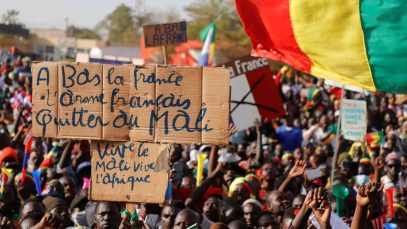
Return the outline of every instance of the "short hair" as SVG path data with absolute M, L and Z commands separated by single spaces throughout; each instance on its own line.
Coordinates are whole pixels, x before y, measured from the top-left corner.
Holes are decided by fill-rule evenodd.
M 163 207 L 167 206 L 176 208 L 181 210 L 184 209 L 185 209 L 185 205 L 183 201 L 179 200 L 176 200 L 173 199 L 169 200 L 165 202 L 165 206 Z
M 113 206 L 117 208 L 118 212 L 120 213 L 121 208 L 120 203 L 116 202 L 106 201 L 101 201 L 97 202 L 95 209 L 95 214 L 96 214 L 98 207 L 102 204 L 108 204 Z

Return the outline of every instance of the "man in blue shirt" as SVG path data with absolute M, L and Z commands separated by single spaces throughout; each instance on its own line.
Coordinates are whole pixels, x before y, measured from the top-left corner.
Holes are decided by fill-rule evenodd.
M 285 150 L 293 152 L 295 149 L 301 147 L 302 141 L 303 141 L 302 132 L 300 128 L 293 126 L 293 120 L 290 116 L 285 119 L 285 124 L 281 126 L 277 129 L 277 136 L 279 140 L 284 147 Z

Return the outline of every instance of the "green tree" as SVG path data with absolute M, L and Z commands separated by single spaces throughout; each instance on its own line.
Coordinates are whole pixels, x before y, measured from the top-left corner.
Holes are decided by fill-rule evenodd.
M 217 26 L 216 33 L 216 46 L 218 50 L 221 50 L 222 54 L 228 59 L 235 59 L 250 53 L 251 46 L 250 41 L 244 30 L 234 4 L 234 0 L 226 0 L 222 1 L 216 0 L 197 0 L 185 8 L 186 11 L 192 20 L 188 24 L 188 39 L 195 39 L 199 40 L 199 31 L 201 30 L 212 22 L 216 21 Z
M 2 22 L 5 24 L 20 24 L 18 19 L 19 11 L 12 9 L 11 10 L 7 10 L 2 16 Z
M 86 28 L 79 28 L 72 25 L 67 28 L 67 33 L 69 37 L 81 38 L 86 39 L 100 39 L 101 37 L 93 30 Z
M 108 33 L 108 41 L 112 44 L 136 44 L 138 40 L 136 27 L 135 26 L 135 22 L 132 9 L 124 4 L 121 4 L 111 13 L 106 17 L 106 19 L 99 24 L 98 29 L 106 29 Z
M 173 19 L 177 16 L 173 13 L 161 13 L 147 9 L 144 4 L 142 0 L 138 0 L 136 3 L 136 10 L 131 9 L 130 7 L 123 4 L 120 5 L 101 22 L 97 25 L 96 29 L 99 33 L 103 33 L 102 30 L 105 30 L 107 33 L 108 41 L 112 44 L 138 44 L 143 34 L 143 30 L 142 29 L 143 25 L 159 23 L 163 17 Z

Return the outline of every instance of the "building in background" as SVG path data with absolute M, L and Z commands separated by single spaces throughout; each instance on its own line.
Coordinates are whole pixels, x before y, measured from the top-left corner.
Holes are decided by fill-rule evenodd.
M 138 47 L 126 46 L 106 46 L 104 47 L 91 49 L 89 53 L 76 53 L 76 62 L 88 62 L 108 64 L 133 64 L 140 65 L 145 63 L 145 60 L 142 58 L 140 58 L 140 50 Z
M 80 39 L 66 36 L 65 30 L 55 29 L 30 29 L 31 37 L 31 43 L 33 50 L 41 56 L 42 56 L 44 60 L 51 61 L 58 61 L 62 60 L 67 59 L 75 60 L 77 53 L 82 53 L 86 54 L 90 52 L 94 48 L 100 48 L 105 46 L 107 44 L 105 42 L 99 39 Z
M 12 47 L 19 47 L 20 50 L 25 50 L 23 51 L 27 52 L 30 50 L 30 41 L 29 39 L 30 35 L 29 30 L 20 25 L 16 25 L 2 24 L 0 22 L 0 50 L 6 50 L 8 51 L 12 49 Z
M 94 60 L 106 58 L 110 60 L 120 61 L 124 63 L 145 63 L 140 58 L 140 52 L 138 47 L 108 46 L 106 42 L 100 39 L 83 39 L 67 36 L 66 30 L 58 29 L 38 29 L 34 28 L 30 29 L 26 29 L 20 25 L 12 25 L 0 24 L 0 49 L 8 51 L 12 49 L 12 47 L 17 47 L 22 55 L 36 56 L 35 60 L 55 61 L 68 60 L 76 60 L 91 61 L 91 50 L 96 55 Z

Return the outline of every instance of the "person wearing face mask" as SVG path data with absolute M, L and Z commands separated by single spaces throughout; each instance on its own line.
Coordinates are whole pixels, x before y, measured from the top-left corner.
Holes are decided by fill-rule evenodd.
M 360 160 L 359 159 L 358 173 L 355 177 L 355 190 L 357 190 L 357 188 L 370 182 L 370 175 L 372 171 L 370 159 L 366 156 L 362 156 Z

